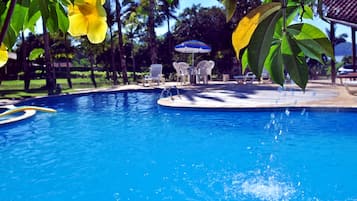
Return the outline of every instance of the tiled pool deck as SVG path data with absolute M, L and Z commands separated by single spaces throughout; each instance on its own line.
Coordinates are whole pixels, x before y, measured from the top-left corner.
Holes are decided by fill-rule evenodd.
M 129 85 L 116 87 L 84 90 L 78 91 L 78 93 L 98 92 L 107 91 L 134 90 L 142 90 L 156 88 L 169 88 L 175 86 L 180 89 L 184 89 L 180 96 L 176 96 L 161 98 L 158 102 L 160 105 L 169 107 L 190 108 L 232 108 L 245 109 L 260 108 L 287 107 L 342 108 L 353 108 L 357 109 L 357 97 L 348 93 L 344 86 L 337 84 L 333 86 L 329 80 L 313 80 L 308 83 L 305 93 L 294 84 L 286 84 L 283 90 L 278 84 L 266 83 L 260 84 L 256 83 L 252 84 L 238 84 L 235 82 L 218 82 L 212 81 L 207 85 L 182 85 L 176 82 L 168 82 L 159 86 L 145 87 L 141 85 Z M 12 104 L 16 102 L 9 100 L 0 100 L 0 105 Z M 171 90 L 174 94 L 176 90 Z

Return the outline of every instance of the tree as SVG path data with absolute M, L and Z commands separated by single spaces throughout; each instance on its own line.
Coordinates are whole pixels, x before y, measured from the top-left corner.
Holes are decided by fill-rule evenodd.
M 339 45 L 337 44 L 345 43 L 347 38 L 348 38 L 348 35 L 345 33 L 343 33 L 336 37 L 334 37 L 334 40 L 332 42 L 334 46 Z M 325 29 L 325 31 L 327 35 L 327 36 L 331 36 L 331 33 L 329 29 Z M 332 25 L 335 27 L 334 30 L 336 30 L 336 25 L 337 24 Z M 331 38 L 330 39 L 331 41 Z
M 133 76 L 134 81 L 138 80 L 137 79 L 136 74 L 136 64 L 137 66 L 135 59 L 135 39 L 142 36 L 143 34 L 143 30 L 142 32 L 143 26 L 144 28 L 143 22 L 140 21 L 138 15 L 137 10 L 135 10 L 130 13 L 125 20 L 125 32 L 127 37 L 130 42 L 130 56 L 132 60 Z
M 167 24 L 167 28 L 168 32 L 167 31 L 168 44 L 169 56 L 168 60 L 170 61 L 172 60 L 172 56 L 171 52 L 172 48 L 172 37 L 170 29 L 170 19 L 172 18 L 177 20 L 178 19 L 175 15 L 177 7 L 178 9 L 179 4 L 179 0 L 159 0 L 158 3 L 160 20 L 166 20 Z
M 124 57 L 125 53 L 125 50 L 123 46 L 123 37 L 122 30 L 121 11 L 121 3 L 118 1 L 120 0 L 115 0 L 116 4 L 116 16 L 118 28 L 118 41 L 119 57 L 119 62 L 122 70 L 123 82 L 124 84 L 128 84 L 127 70 L 125 61 Z
M 70 72 L 69 59 L 70 55 L 69 46 L 70 41 L 67 40 L 68 36 L 66 32 L 64 35 L 64 42 L 65 50 L 66 66 L 66 73 L 67 81 L 69 88 L 72 88 L 72 84 Z
M 155 0 L 149 0 L 149 4 L 148 21 L 148 34 L 149 44 L 151 59 L 151 63 L 157 63 L 157 48 L 156 43 L 155 24 L 155 19 L 156 5 Z
M 66 68 L 65 75 L 69 88 L 72 88 L 72 84 L 70 72 L 70 59 L 73 58 L 74 53 L 74 49 L 70 46 L 71 41 L 68 37 L 68 34 L 59 32 L 60 33 L 52 34 L 51 37 L 50 43 L 52 60 L 54 68 L 59 67 L 64 67 L 64 62 Z
M 94 70 L 94 66 L 98 67 L 98 63 L 99 64 L 97 59 L 98 55 L 102 55 L 104 51 L 102 45 L 100 44 L 93 44 L 86 38 L 83 37 L 79 39 L 79 44 L 76 49 L 78 49 L 77 54 L 81 54 L 76 56 L 79 57 L 83 57 L 85 58 L 89 61 L 90 73 L 91 71 L 90 78 L 94 87 L 97 87 L 97 84 L 95 79 Z
M 116 11 L 114 10 L 113 12 L 111 4 L 111 0 L 107 0 L 105 5 L 104 8 L 105 8 L 107 13 L 108 13 L 107 20 L 108 25 L 109 29 L 110 39 L 110 68 L 112 72 L 112 78 L 114 86 L 119 84 L 118 80 L 117 73 L 118 70 L 116 65 L 115 64 L 115 53 L 114 34 L 113 28 L 115 21 L 115 17 Z

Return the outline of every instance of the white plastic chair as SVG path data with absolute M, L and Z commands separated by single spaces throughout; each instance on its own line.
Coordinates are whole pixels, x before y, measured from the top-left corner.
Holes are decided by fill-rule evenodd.
M 204 84 L 208 84 L 208 76 L 211 76 L 212 74 L 212 69 L 214 68 L 215 62 L 211 60 L 209 61 L 205 60 L 201 60 L 197 65 L 197 70 L 198 74 L 197 78 L 200 83 L 201 78 L 202 79 Z
M 181 85 L 182 83 L 183 76 L 180 69 L 180 64 L 179 66 L 178 62 L 173 62 L 173 66 L 176 72 L 177 80 L 177 82 L 181 81 Z
M 152 82 L 157 82 L 157 86 L 158 84 L 159 86 L 162 79 L 162 68 L 163 68 L 162 64 L 151 64 L 150 69 L 150 74 L 144 77 L 144 81 L 143 85 L 145 86 L 146 83 L 149 83 L 150 86 Z
M 186 82 L 186 77 L 188 82 L 189 80 L 189 73 L 188 68 L 189 70 L 189 64 L 188 64 L 185 62 L 173 62 L 173 65 L 176 71 L 177 75 L 177 81 L 180 81 L 182 85 L 183 84 L 187 83 Z

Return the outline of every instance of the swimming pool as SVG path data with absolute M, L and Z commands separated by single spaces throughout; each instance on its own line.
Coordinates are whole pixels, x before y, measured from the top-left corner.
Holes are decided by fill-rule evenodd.
M 236 111 L 202 111 L 169 109 L 158 106 L 156 102 L 159 96 L 158 92 L 121 92 L 119 93 L 105 93 L 49 98 L 30 101 L 22 104 L 50 107 L 59 111 L 55 114 L 38 113 L 30 119 L 18 123 L 0 127 L 0 201 L 32 200 L 50 201 L 65 200 L 192 200 L 357 200 L 357 133 L 355 128 L 356 112 L 323 112 L 300 110 L 256 111 L 252 112 Z

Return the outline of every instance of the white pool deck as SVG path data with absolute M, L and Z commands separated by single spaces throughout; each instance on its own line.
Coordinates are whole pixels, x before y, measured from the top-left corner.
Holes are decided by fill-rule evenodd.
M 320 81 L 310 81 L 305 91 L 304 92 L 294 84 L 286 84 L 283 88 L 276 84 L 269 83 L 239 84 L 232 82 L 225 83 L 221 82 L 212 82 L 208 85 L 185 86 L 185 92 L 179 96 L 168 97 L 158 100 L 158 103 L 163 106 L 185 108 L 233 108 L 244 109 L 282 107 L 299 107 L 330 108 L 357 108 L 357 96 L 352 95 L 347 92 L 344 86 L 338 85 L 332 85 L 328 80 Z M 177 85 L 179 87 L 183 86 Z
M 320 107 L 325 108 L 357 108 L 357 96 L 351 95 L 341 84 L 332 85 L 330 80 L 311 80 L 308 84 L 305 93 L 294 84 L 286 84 L 283 88 L 276 84 L 270 83 L 260 83 L 238 84 L 232 81 L 228 82 L 210 81 L 208 85 L 199 84 L 197 85 L 182 85 L 176 82 L 167 82 L 158 86 L 154 84 L 149 87 L 145 87 L 140 84 L 129 85 L 106 88 L 91 89 L 85 90 L 80 90 L 76 93 L 100 92 L 107 91 L 136 90 L 141 90 L 157 88 L 164 89 L 168 89 L 174 86 L 184 91 L 178 96 L 171 96 L 159 99 L 158 104 L 167 107 L 190 108 L 217 108 L 228 109 L 232 108 L 243 109 L 263 108 L 282 107 L 312 107 L 316 108 Z M 17 101 L 7 100 L 0 100 L 0 105 L 14 104 Z M 173 94 L 176 91 L 172 89 Z

